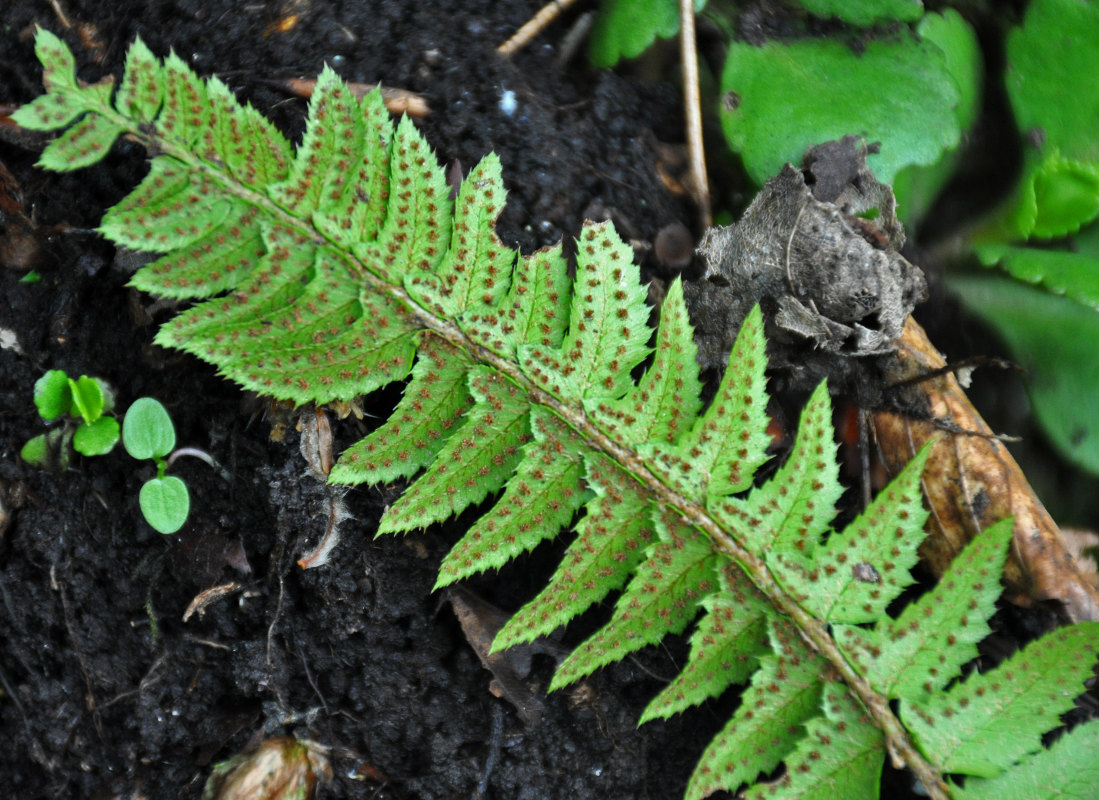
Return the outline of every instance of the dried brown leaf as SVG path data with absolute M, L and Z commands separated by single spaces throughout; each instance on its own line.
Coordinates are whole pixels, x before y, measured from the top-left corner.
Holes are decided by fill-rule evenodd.
M 919 377 L 946 368 L 946 362 L 917 323 L 909 317 L 896 344 L 896 357 L 885 372 L 889 384 L 904 384 L 904 403 L 921 411 L 915 414 L 879 411 L 871 417 L 881 459 L 890 473 L 895 475 L 928 440 L 938 439 L 924 473 L 923 488 L 931 513 L 930 532 L 920 554 L 939 576 L 959 551 L 983 529 L 1008 516 L 1014 516 L 1014 542 L 1003 576 L 1009 599 L 1024 606 L 1040 600 L 1058 600 L 1071 620 L 1099 620 L 1099 590 L 1080 570 L 1058 527 L 1033 491 L 1017 463 L 975 409 L 950 371 L 920 382 Z

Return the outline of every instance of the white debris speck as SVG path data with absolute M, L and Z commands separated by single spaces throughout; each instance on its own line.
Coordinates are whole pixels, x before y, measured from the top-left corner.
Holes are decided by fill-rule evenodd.
M 7 328 L 0 328 L 0 349 L 7 350 L 13 350 L 17 355 L 22 355 L 23 351 L 15 331 Z
M 517 106 L 517 102 L 515 92 L 511 90 L 504 89 L 501 93 L 499 103 L 499 107 L 502 113 L 509 117 L 515 113 Z

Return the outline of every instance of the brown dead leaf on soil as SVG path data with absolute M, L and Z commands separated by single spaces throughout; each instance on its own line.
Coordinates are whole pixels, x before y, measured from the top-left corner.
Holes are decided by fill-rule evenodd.
M 920 381 L 919 377 L 946 368 L 946 362 L 917 323 L 909 317 L 896 343 L 896 358 L 885 377 L 890 385 L 905 384 L 906 399 L 928 405 L 928 414 L 921 419 L 908 414 L 879 411 L 871 416 L 880 458 L 894 476 L 928 440 L 939 439 L 923 474 L 923 490 L 931 513 L 929 534 L 920 554 L 938 576 L 970 539 L 994 522 L 1009 516 L 1014 516 L 1014 542 L 1003 576 L 1008 599 L 1022 606 L 1045 600 L 1059 601 L 1072 621 L 1099 620 L 1099 589 L 1071 555 L 1061 531 L 1030 486 L 1017 463 L 973 407 L 953 373 L 948 372 Z

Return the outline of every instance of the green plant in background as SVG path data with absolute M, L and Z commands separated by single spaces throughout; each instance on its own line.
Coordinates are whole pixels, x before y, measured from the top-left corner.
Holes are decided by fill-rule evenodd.
M 965 245 L 982 265 L 1004 269 L 1015 281 L 993 276 L 948 274 L 948 283 L 970 308 L 1001 335 L 1015 359 L 1027 369 L 1026 383 L 1039 423 L 1059 451 L 1071 462 L 1099 476 L 1099 411 L 1092 401 L 1099 383 L 1099 316 L 1099 187 L 1099 84 L 1089 77 L 1099 73 L 1099 4 L 1069 0 L 1032 0 L 1023 22 L 1007 35 L 1005 86 L 1026 150 L 1022 173 L 1013 197 L 969 238 Z M 982 59 L 974 32 L 954 9 L 925 14 L 921 3 L 907 0 L 849 3 L 836 0 L 799 0 L 808 14 L 841 20 L 854 27 L 829 35 L 755 45 L 733 41 L 720 79 L 722 127 L 730 147 L 740 155 L 750 177 L 758 183 L 820 141 L 852 133 L 880 143 L 880 152 L 867 159 L 881 181 L 893 182 L 901 217 L 911 230 L 958 166 L 959 142 L 978 117 Z
M 765 346 L 758 307 L 746 319 L 713 402 L 703 409 L 693 340 L 680 282 L 669 287 L 655 338 L 632 253 L 609 224 L 587 224 L 579 237 L 575 279 L 570 279 L 560 245 L 525 257 L 502 245 L 493 228 L 505 202 L 498 159 L 489 155 L 471 171 L 452 204 L 442 170 L 408 118 L 393 127 L 376 92 L 359 101 L 328 68 L 318 78 L 304 138 L 296 151 L 257 111 L 241 106 L 218 79 L 200 80 L 174 54 L 161 63 L 138 41 L 130 50 L 123 84 L 78 85 L 71 53 L 54 35 L 39 30 L 36 46 L 49 92 L 14 115 L 24 127 L 66 131 L 42 153 L 43 166 L 67 170 L 94 162 L 124 133 L 147 145 L 153 162 L 143 183 L 105 216 L 100 231 L 120 245 L 164 254 L 133 277 L 135 287 L 197 302 L 160 329 L 156 341 L 197 354 L 241 386 L 297 403 L 345 400 L 407 377 L 404 395 L 392 417 L 342 455 L 330 478 L 348 485 L 420 476 L 381 519 L 380 532 L 408 532 L 441 521 L 498 494 L 442 565 L 440 585 L 504 564 L 560 532 L 581 511 L 576 538 L 548 586 L 501 630 L 495 648 L 527 641 L 565 624 L 612 591 L 622 590 L 611 620 L 561 664 L 552 687 L 563 686 L 699 619 L 684 670 L 644 713 L 646 719 L 671 715 L 745 681 L 744 701 L 699 761 L 687 797 L 746 787 L 747 796 L 876 798 L 885 754 L 911 768 L 932 797 L 1002 798 L 1026 785 L 1028 799 L 1051 798 L 1098 779 L 1099 724 L 1080 726 L 1045 751 L 1041 736 L 1056 727 L 1094 666 L 1099 623 L 1066 627 L 1025 648 L 999 668 L 960 680 L 992 613 L 1012 526 L 1000 522 L 970 543 L 936 588 L 892 618 L 886 610 L 908 584 L 925 517 L 918 489 L 925 451 L 848 527 L 829 532 L 840 490 L 827 387 L 819 385 L 803 411 L 792 453 L 767 481 L 754 487 L 755 472 L 767 461 Z M 146 431 L 138 453 L 162 458 L 167 438 Z
M 114 404 L 113 392 L 104 380 L 83 375 L 74 380 L 62 370 L 50 370 L 35 382 L 34 402 L 42 418 L 48 422 L 64 418 L 62 427 L 33 437 L 22 447 L 21 456 L 26 462 L 44 467 L 51 462 L 51 453 L 56 456 L 58 465 L 65 469 L 69 461 L 68 449 L 70 445 L 77 452 L 86 456 L 97 456 L 109 453 L 119 439 L 119 425 L 117 420 L 109 414 Z
M 134 401 L 123 420 L 122 437 L 124 448 L 133 458 L 141 460 L 150 459 L 154 461 L 157 471 L 156 476 L 143 484 L 139 496 L 139 504 L 144 517 L 153 528 L 163 534 L 175 533 L 183 526 L 189 514 L 190 498 L 186 484 L 178 477 L 165 474 L 168 464 L 166 459 L 175 448 L 176 436 L 173 424 L 167 411 L 161 403 L 153 398 L 144 397 Z
M 1094 402 L 1099 376 L 1099 236 L 1099 85 L 1089 77 L 1099 72 L 1099 5 L 1071 0 L 1033 0 L 1022 25 L 1011 32 L 1007 41 L 1006 89 L 1027 149 L 1015 196 L 973 236 L 974 251 L 984 266 L 997 266 L 1014 278 L 974 276 L 954 277 L 948 282 L 966 304 L 1002 336 L 1014 358 L 1028 370 L 1027 385 L 1037 418 L 1053 444 L 1071 462 L 1099 476 L 1099 406 Z
M 589 39 L 589 59 L 595 67 L 610 67 L 622 59 L 634 58 L 651 46 L 656 38 L 672 38 L 680 31 L 679 0 L 601 0 Z M 694 0 L 693 6 L 696 13 L 705 7 L 707 0 Z

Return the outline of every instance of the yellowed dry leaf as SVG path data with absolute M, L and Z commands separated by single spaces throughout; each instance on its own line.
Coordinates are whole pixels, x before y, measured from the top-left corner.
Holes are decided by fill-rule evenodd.
M 926 417 L 881 411 L 872 416 L 873 429 L 883 463 L 889 472 L 895 475 L 928 440 L 938 439 L 923 476 L 923 490 L 931 513 L 929 535 L 920 553 L 938 576 L 966 544 L 983 529 L 1005 517 L 1014 516 L 1014 542 L 1003 577 L 1009 600 L 1022 605 L 1051 600 L 1060 602 L 1071 621 L 1099 620 L 1099 590 L 1078 566 L 1059 529 L 1030 486 L 1015 460 L 972 406 L 952 372 L 918 382 L 919 377 L 947 366 L 918 323 L 909 318 L 897 342 L 896 362 L 886 373 L 888 385 L 915 381 L 904 388 L 909 400 L 926 401 Z

